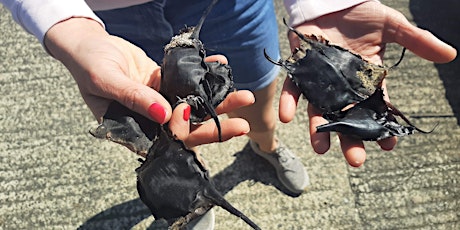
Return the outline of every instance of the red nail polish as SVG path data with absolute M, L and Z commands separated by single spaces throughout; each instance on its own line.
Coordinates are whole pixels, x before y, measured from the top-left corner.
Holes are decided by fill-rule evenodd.
M 191 108 L 192 107 L 188 106 L 184 109 L 183 117 L 184 121 L 188 121 L 190 117 L 191 112 Z
M 166 110 L 158 103 L 154 103 L 149 106 L 148 111 L 149 115 L 153 118 L 153 120 L 161 124 L 164 123 L 166 116 Z

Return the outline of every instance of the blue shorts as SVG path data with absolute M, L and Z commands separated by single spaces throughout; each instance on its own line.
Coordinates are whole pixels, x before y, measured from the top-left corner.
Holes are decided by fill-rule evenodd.
M 279 72 L 279 68 L 266 60 L 263 54 L 265 48 L 268 54 L 275 59 L 279 58 L 279 51 L 278 30 L 274 8 L 273 0 L 226 0 L 217 2 L 205 21 L 200 36 L 208 55 L 217 54 L 224 54 L 228 59 L 233 73 L 236 88 L 241 89 L 257 90 L 266 87 L 275 79 Z M 109 33 L 123 38 L 142 48 L 154 61 L 160 64 L 164 54 L 163 47 L 170 41 L 171 37 L 177 34 L 186 26 L 195 26 L 209 4 L 210 0 L 155 0 L 151 2 L 120 9 L 95 12 L 103 20 Z

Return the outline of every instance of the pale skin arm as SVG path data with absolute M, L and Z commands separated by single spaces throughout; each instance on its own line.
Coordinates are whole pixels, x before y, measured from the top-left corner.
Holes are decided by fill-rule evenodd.
M 198 145 L 217 141 L 217 131 L 214 123 L 210 122 L 203 125 L 190 127 L 188 114 L 189 106 L 181 103 L 173 112 L 168 102 L 158 93 L 161 74 L 160 67 L 144 53 L 141 49 L 121 38 L 109 35 L 99 23 L 93 20 L 85 18 L 71 18 L 53 25 L 47 33 L 44 40 L 46 48 L 57 59 L 63 63 L 70 72 L 77 83 L 84 100 L 96 118 L 100 121 L 111 101 L 116 100 L 131 109 L 159 123 L 163 124 L 169 121 L 171 130 L 190 147 Z M 218 113 L 225 113 L 240 107 L 252 104 L 255 98 L 250 91 L 239 91 L 230 94 L 217 110 Z M 223 141 L 249 132 L 249 125 L 244 119 L 233 118 L 221 122 Z M 228 62 L 223 55 L 210 56 L 206 61 L 219 61 L 223 63 Z
M 422 58 L 438 63 L 444 63 L 452 61 L 458 53 L 454 48 L 438 39 L 428 31 L 418 28 L 410 23 L 400 12 L 376 2 L 367 2 L 341 11 L 329 14 L 297 26 L 295 29 L 305 34 L 312 34 L 321 35 L 332 42 L 358 53 L 371 62 L 381 65 L 386 43 L 398 43 Z M 327 122 L 313 106 L 309 105 L 308 109 L 311 144 L 315 152 L 322 154 L 328 151 L 330 146 L 330 133 L 316 133 L 316 127 Z M 290 80 L 286 78 L 280 99 L 279 117 L 282 122 L 290 122 L 294 117 L 300 93 Z M 363 142 L 345 135 L 339 135 L 342 151 L 347 161 L 351 166 L 358 167 L 364 163 L 366 154 Z M 389 138 L 377 142 L 383 150 L 392 150 L 397 142 L 397 138 Z M 298 46 L 299 42 L 297 37 L 293 33 L 289 33 L 289 40 L 292 49 Z

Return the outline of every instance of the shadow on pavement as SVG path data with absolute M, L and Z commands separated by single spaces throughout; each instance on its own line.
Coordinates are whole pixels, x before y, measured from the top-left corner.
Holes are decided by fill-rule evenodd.
M 460 8 L 460 1 L 456 0 L 433 1 L 431 0 L 411 0 L 409 7 L 415 22 L 419 27 L 430 31 L 434 34 L 454 47 L 458 50 L 460 47 L 460 33 L 457 26 L 460 24 L 460 15 L 458 11 Z M 460 125 L 460 91 L 458 90 L 460 86 L 460 60 L 458 56 L 455 60 L 446 64 L 435 64 L 446 91 L 446 97 L 457 119 L 457 124 Z
M 292 197 L 296 197 L 300 195 L 291 192 L 284 187 L 278 179 L 274 168 L 266 160 L 252 152 L 251 147 L 247 143 L 242 150 L 234 154 L 235 159 L 232 164 L 212 177 L 217 189 L 223 194 L 226 194 L 239 184 L 245 181 L 250 181 L 254 183 L 262 183 L 262 184 L 274 187 L 284 194 Z
M 274 168 L 262 158 L 253 153 L 248 143 L 242 150 L 234 154 L 235 160 L 226 168 L 212 177 L 213 181 L 220 192 L 225 195 L 241 183 L 250 180 L 253 184 L 258 183 L 274 187 L 286 195 L 297 198 L 300 194 L 293 193 L 286 189 L 277 178 Z M 130 229 L 138 224 L 143 220 L 149 217 L 151 214 L 147 207 L 142 202 L 139 198 L 138 198 L 114 206 L 95 215 L 78 228 L 79 230 L 102 229 Z M 154 221 L 148 229 L 167 229 L 167 224 L 163 221 Z
M 129 229 L 133 227 L 143 220 L 149 217 L 151 214 L 149 210 L 142 202 L 142 201 L 138 198 L 114 206 L 104 211 L 99 213 L 88 220 L 82 225 L 77 229 L 82 230 L 105 229 Z

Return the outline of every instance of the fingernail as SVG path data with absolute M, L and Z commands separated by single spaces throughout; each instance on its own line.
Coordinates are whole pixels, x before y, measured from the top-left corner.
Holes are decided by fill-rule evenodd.
M 183 117 L 184 121 L 188 121 L 190 117 L 191 112 L 191 108 L 188 104 L 187 106 L 184 110 L 183 113 Z
M 163 124 L 165 120 L 166 116 L 166 110 L 158 103 L 154 103 L 149 106 L 148 111 L 149 115 L 153 118 L 153 120 L 161 124 Z
M 236 136 L 242 136 L 247 134 L 251 131 L 249 130 L 241 132 L 239 135 Z

